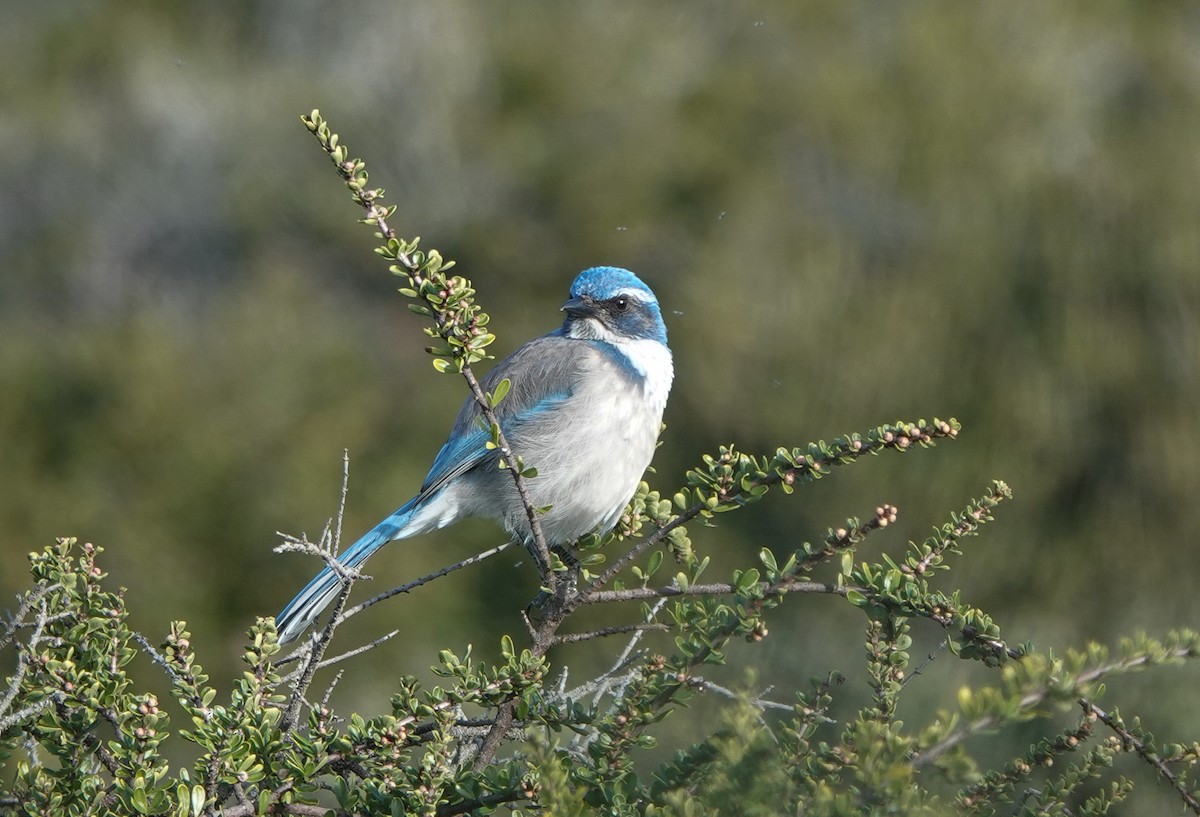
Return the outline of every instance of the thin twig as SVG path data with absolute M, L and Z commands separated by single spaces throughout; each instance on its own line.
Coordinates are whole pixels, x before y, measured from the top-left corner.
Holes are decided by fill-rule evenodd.
M 177 685 L 180 679 L 178 674 L 163 654 L 156 649 L 142 633 L 138 632 L 134 632 L 132 636 L 136 643 L 138 643 L 154 663 L 162 668 L 167 674 L 169 679 L 173 685 Z
M 622 673 L 631 664 L 633 652 L 644 636 L 645 631 L 638 631 L 632 636 L 622 652 L 609 670 L 599 680 L 604 682 L 597 691 L 593 703 L 598 706 L 603 695 L 612 685 L 608 683 L 608 680 L 616 677 L 618 673 Z M 662 597 L 647 612 L 645 619 L 648 622 L 654 621 L 658 614 L 666 603 L 667 599 Z M 624 675 L 621 688 L 614 694 L 614 698 L 620 698 L 624 685 L 628 683 L 628 675 Z
M 350 594 L 356 574 L 345 569 L 333 555 L 340 547 L 341 522 L 348 493 L 349 469 L 348 455 L 344 455 L 342 488 L 338 507 L 336 532 L 332 532 L 328 524 L 321 540 L 327 546 L 328 562 L 339 578 L 340 586 L 328 621 L 315 635 L 311 642 L 312 646 L 299 670 L 280 728 L 281 736 L 286 740 L 298 723 L 300 710 L 304 703 L 308 689 L 340 621 L 340 615 Z
M 338 560 L 336 550 L 333 546 L 334 539 L 332 533 L 333 520 L 328 520 L 318 543 L 312 543 L 304 533 L 299 537 L 279 531 L 275 533 L 285 540 L 273 548 L 275 553 L 296 552 L 321 558 L 329 569 L 342 581 L 365 579 L 372 578 L 356 568 L 349 567 Z
M 0 638 L 0 649 L 6 647 L 13 639 L 17 630 L 29 626 L 35 626 L 37 622 L 31 623 L 25 621 L 25 617 L 37 606 L 48 593 L 61 588 L 60 583 L 51 584 L 39 583 L 26 594 L 16 613 L 6 617 L 3 629 L 3 634 Z
M 364 645 L 331 658 L 324 659 L 317 664 L 316 669 L 322 669 L 349 659 L 373 649 L 389 640 L 398 634 L 400 630 L 394 630 Z M 283 682 L 288 683 L 295 679 L 303 668 L 299 668 L 282 679 Z
M 592 700 L 592 706 L 597 709 L 605 694 L 611 692 L 613 700 L 609 712 L 614 712 L 629 682 L 637 671 L 627 672 L 635 661 L 634 652 L 646 633 L 644 629 L 634 633 L 612 666 L 600 676 L 562 694 L 563 699 L 576 700 L 596 692 Z M 568 747 L 568 751 L 577 752 L 592 741 L 597 733 L 592 729 L 586 732 L 579 732 L 572 739 Z M 659 600 L 646 612 L 645 619 L 647 623 L 654 622 L 659 612 L 668 600 L 664 598 Z
M 1125 745 L 1132 747 L 1136 754 L 1155 769 L 1159 775 L 1175 789 L 1189 809 L 1194 813 L 1200 815 L 1200 802 L 1175 775 L 1167 764 L 1140 739 L 1126 729 L 1120 719 L 1108 713 L 1086 698 L 1080 698 L 1078 702 L 1085 713 L 1096 717 L 1117 734 Z
M 636 544 L 627 553 L 615 560 L 611 566 L 589 584 L 582 592 L 578 593 L 567 611 L 571 612 L 581 604 L 586 603 L 587 598 L 612 581 L 618 574 L 649 549 L 667 537 L 670 532 L 692 520 L 704 510 L 705 506 L 701 503 L 695 503 Z
M 327 687 L 320 704 L 321 710 L 327 710 L 329 701 L 335 688 L 340 682 L 344 674 L 344 670 L 341 670 L 336 673 L 333 679 Z
M 637 632 L 654 631 L 668 631 L 672 628 L 665 623 L 651 622 L 649 623 L 637 623 L 621 625 L 616 625 L 592 631 L 554 636 L 552 640 L 555 645 L 577 643 L 615 635 Z
M 386 599 L 409 592 L 423 585 L 457 570 L 476 564 L 501 553 L 513 546 L 516 542 L 510 541 L 503 544 L 489 549 L 447 566 L 403 585 L 398 586 L 362 602 L 346 610 L 341 616 L 339 623 Z
M 998 715 L 986 715 L 948 735 L 937 743 L 918 752 L 913 759 L 913 765 L 919 768 L 930 764 L 944 753 L 972 735 L 999 725 L 1003 719 Z M 1149 656 L 1140 655 L 1130 658 L 1099 666 L 1079 674 L 1074 680 L 1073 688 L 1080 689 L 1110 673 L 1129 671 L 1147 664 L 1150 660 Z M 1017 704 L 1016 712 L 1028 712 L 1045 701 L 1050 697 L 1050 690 L 1043 687 L 1026 694 Z M 1171 652 L 1167 657 L 1177 659 L 1192 656 L 1191 650 L 1185 646 Z
M 18 665 L 9 683 L 8 688 L 0 702 L 0 716 L 9 710 L 19 691 L 29 667 L 28 656 L 26 650 L 18 650 Z M 34 630 L 29 639 L 27 646 L 28 650 L 32 651 L 40 644 L 48 616 L 48 609 L 44 599 L 44 594 L 38 594 L 36 600 L 40 609 L 34 623 Z M 16 713 L 11 717 L 0 720 L 0 732 L 31 714 L 23 710 Z M 21 618 L 28 614 L 29 608 L 25 608 Z
M 0 733 L 5 731 L 28 718 L 34 716 L 51 705 L 59 702 L 64 699 L 63 694 L 56 690 L 48 697 L 36 703 L 27 706 L 0 719 Z
M 299 669 L 287 710 L 280 726 L 281 735 L 286 738 L 299 721 L 299 711 L 304 702 L 306 692 L 320 664 L 323 655 L 332 639 L 338 620 L 338 616 L 349 595 L 354 581 L 344 581 L 335 600 L 331 617 L 327 623 L 315 635 L 303 664 Z
M 450 573 L 483 561 L 496 555 L 513 546 L 516 542 L 510 541 L 474 555 L 455 563 L 447 566 L 403 585 L 397 586 L 346 609 L 338 615 L 330 618 L 330 623 L 338 626 L 348 619 L 370 607 L 392 597 L 409 592 L 421 586 Z M 277 668 L 303 659 L 307 654 L 298 651 L 275 662 Z M 391 637 L 390 635 L 384 637 L 381 641 Z M 332 662 L 336 659 L 328 659 Z
M 734 690 L 725 687 L 703 678 L 694 676 L 689 679 L 689 685 L 703 691 L 713 691 L 732 700 L 744 700 L 758 710 L 773 709 L 789 712 L 795 711 L 795 706 L 757 696 L 753 698 L 748 698 Z
M 339 501 L 336 515 L 332 541 L 339 543 L 342 541 L 342 535 L 344 515 L 348 497 L 349 467 L 349 448 L 343 450 L 343 476 Z
M 937 649 L 928 653 L 922 663 L 916 667 L 902 680 L 901 685 L 902 690 L 912 680 L 920 675 L 937 659 L 938 655 L 946 649 L 949 645 L 949 638 L 944 638 L 940 643 Z
M 729 595 L 738 592 L 738 588 L 730 583 L 692 584 L 684 588 L 673 585 L 658 587 L 644 587 L 605 591 L 599 590 L 586 593 L 581 600 L 582 604 L 594 604 L 688 596 Z M 760 582 L 758 586 L 762 592 L 773 592 L 779 594 L 796 592 L 844 595 L 853 588 L 826 583 L 807 581 L 793 581 L 779 588 L 767 582 Z
M 553 568 L 548 544 L 540 525 L 539 513 L 530 496 L 522 470 L 518 465 L 518 457 L 511 448 L 496 417 L 490 402 L 470 367 L 464 365 L 462 373 L 467 382 L 473 396 L 490 427 L 496 430 L 496 443 L 502 457 L 514 479 L 514 484 L 530 524 L 532 551 L 539 564 L 539 572 L 544 585 L 553 593 L 557 587 L 558 577 Z

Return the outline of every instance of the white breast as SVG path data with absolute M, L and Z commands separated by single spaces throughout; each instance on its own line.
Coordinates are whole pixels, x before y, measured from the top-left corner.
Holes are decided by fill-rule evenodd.
M 613 344 L 643 378 L 642 386 L 646 400 L 661 418 L 673 379 L 673 360 L 670 350 L 666 345 L 652 339 L 616 340 Z
M 670 354 L 664 345 L 651 341 L 625 341 L 616 345 L 626 360 L 598 353 L 595 373 L 581 381 L 569 405 L 556 412 L 552 421 L 537 429 L 539 440 L 514 440 L 514 445 L 525 442 L 527 451 L 542 450 L 541 462 L 533 461 L 540 474 L 528 483 L 537 507 L 552 506 L 540 522 L 550 543 L 567 543 L 595 529 L 610 530 L 634 493 L 653 457 L 673 373 Z M 510 530 L 526 529 L 522 506 L 509 504 L 506 523 Z M 629 377 L 630 366 L 641 376 Z

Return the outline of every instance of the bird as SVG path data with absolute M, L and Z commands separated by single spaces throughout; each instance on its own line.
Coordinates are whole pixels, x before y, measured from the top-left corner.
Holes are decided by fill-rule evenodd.
M 578 273 L 560 310 L 566 315 L 560 328 L 523 344 L 494 367 L 479 383 L 489 394 L 505 379 L 510 389 L 493 411 L 513 453 L 537 474 L 525 482 L 532 506 L 542 510 L 538 521 L 548 547 L 566 548 L 587 533 L 606 533 L 614 528 L 652 461 L 675 369 L 657 296 L 635 273 L 617 266 L 595 266 Z M 533 540 L 529 519 L 510 473 L 502 467 L 476 400 L 468 397 L 417 494 L 338 555 L 340 565 L 356 569 L 387 542 L 425 534 L 470 517 L 491 518 L 531 549 Z M 280 643 L 295 641 L 337 595 L 342 582 L 328 565 L 276 616 Z

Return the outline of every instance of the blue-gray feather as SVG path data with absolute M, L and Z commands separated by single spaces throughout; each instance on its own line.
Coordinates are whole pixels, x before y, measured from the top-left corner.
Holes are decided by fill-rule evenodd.
M 528 484 L 534 507 L 550 509 L 538 520 L 549 545 L 567 545 L 586 533 L 613 528 L 651 460 L 674 370 L 656 297 L 634 273 L 616 267 L 596 267 L 582 272 L 572 285 L 563 328 L 524 344 L 489 372 L 480 384 L 490 392 L 505 378 L 511 386 L 495 411 L 496 418 L 514 451 L 539 472 Z M 356 568 L 387 541 L 419 535 L 473 515 L 495 519 L 523 542 L 531 539 L 527 516 L 509 473 L 498 467 L 499 452 L 486 446 L 490 436 L 481 423 L 482 412 L 473 399 L 466 400 L 417 495 L 343 552 L 338 561 Z M 283 641 L 295 639 L 334 597 L 340 584 L 335 573 L 326 567 L 276 618 Z

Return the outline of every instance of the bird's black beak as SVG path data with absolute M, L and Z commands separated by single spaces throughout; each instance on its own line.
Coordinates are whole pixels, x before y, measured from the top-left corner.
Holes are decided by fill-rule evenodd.
M 597 315 L 599 311 L 594 302 L 589 299 L 579 297 L 575 297 L 566 301 L 561 307 L 561 311 L 567 312 L 570 316 L 583 318 L 590 317 Z

